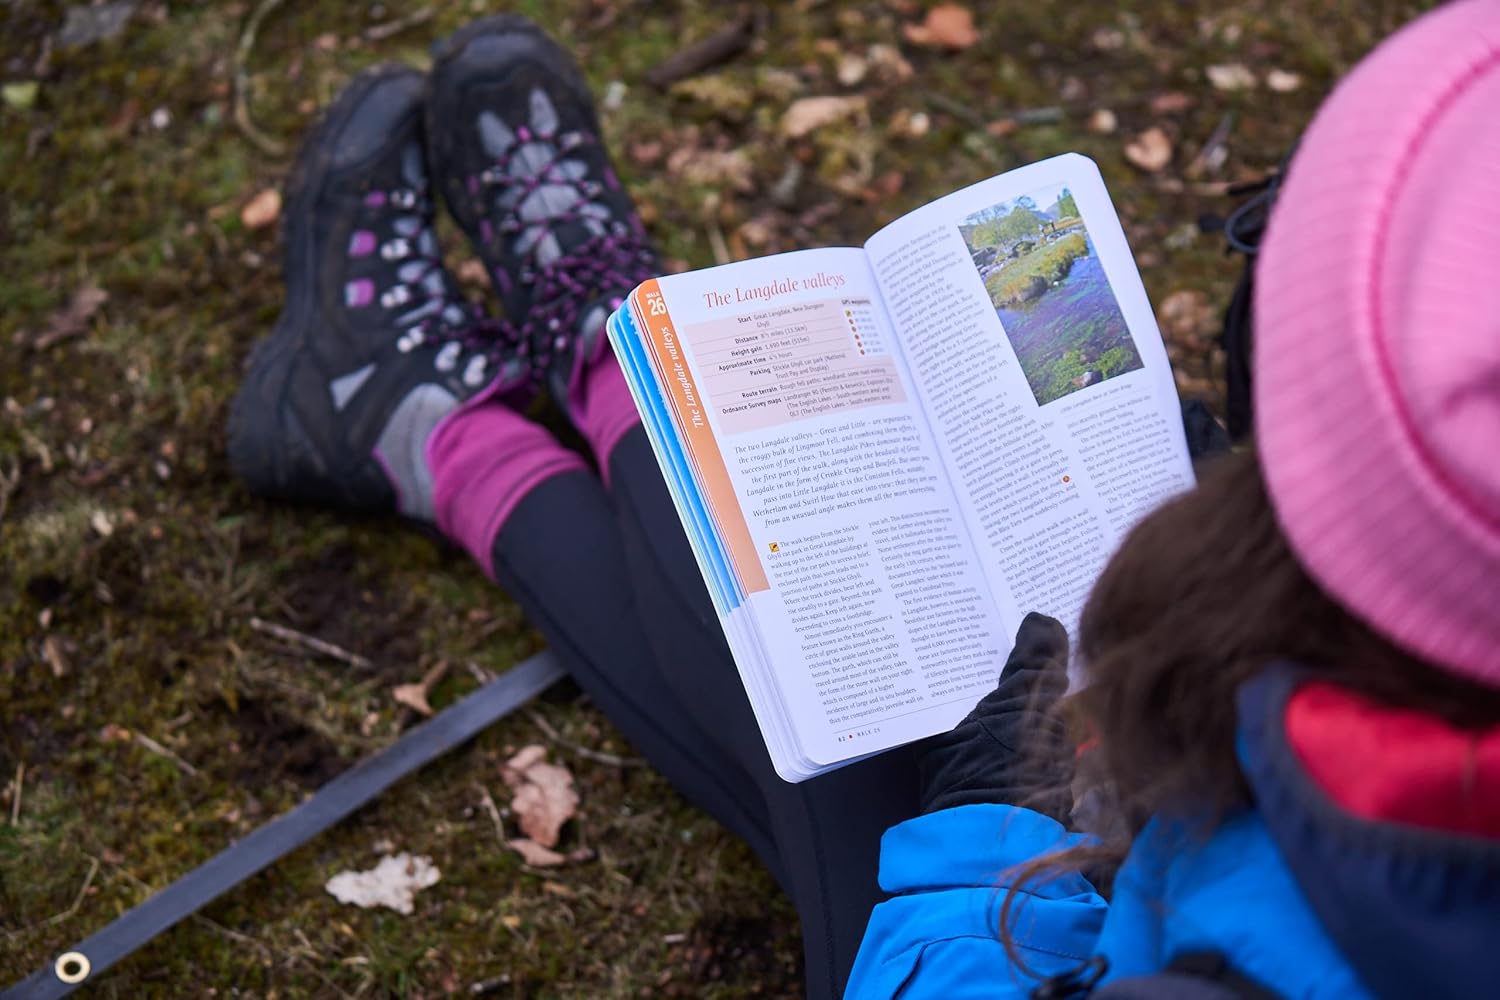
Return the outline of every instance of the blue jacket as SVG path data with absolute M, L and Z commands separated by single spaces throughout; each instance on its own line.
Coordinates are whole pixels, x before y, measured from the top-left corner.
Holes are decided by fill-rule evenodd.
M 1295 668 L 1276 667 L 1241 692 L 1239 756 L 1257 806 L 1225 820 L 1206 840 L 1158 819 L 1143 830 L 1119 872 L 1108 904 L 1079 874 L 1030 885 L 1012 916 L 1013 937 L 1036 976 L 1065 974 L 1096 954 L 1108 960 L 1104 982 L 1158 971 L 1184 952 L 1211 951 L 1223 955 L 1235 971 L 1286 997 L 1500 997 L 1500 830 L 1449 830 L 1353 813 L 1315 779 L 1288 740 L 1285 725 L 1288 703 L 1302 680 Z M 883 839 L 879 881 L 892 898 L 875 908 L 847 988 L 846 998 L 1022 998 L 1038 981 L 1018 971 L 996 934 L 1009 868 L 1079 840 L 1054 821 L 1025 809 L 1003 805 L 967 805 L 926 815 L 891 828 Z M 1420 777 L 1415 799 L 1427 803 L 1433 786 L 1472 795 L 1475 775 L 1444 774 L 1436 763 Z M 1359 744 L 1401 753 L 1377 732 L 1361 733 L 1358 728 L 1383 725 L 1379 718 L 1343 709 L 1327 726 L 1350 727 Z M 1493 790 L 1496 775 L 1488 774 L 1477 787 Z

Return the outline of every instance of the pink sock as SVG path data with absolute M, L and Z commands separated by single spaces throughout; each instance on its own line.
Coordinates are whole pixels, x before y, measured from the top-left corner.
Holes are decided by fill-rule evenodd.
M 427 463 L 433 477 L 435 521 L 441 532 L 464 548 L 488 575 L 493 576 L 492 553 L 496 537 L 508 516 L 531 490 L 554 475 L 587 467 L 580 457 L 557 442 L 548 431 L 500 403 L 491 401 L 465 407 L 448 416 L 433 432 L 426 446 Z
M 571 395 L 570 408 L 575 425 L 591 447 L 606 484 L 609 476 L 609 458 L 614 447 L 625 434 L 640 422 L 640 416 L 612 350 L 606 349 L 601 357 L 588 366 L 579 379 Z

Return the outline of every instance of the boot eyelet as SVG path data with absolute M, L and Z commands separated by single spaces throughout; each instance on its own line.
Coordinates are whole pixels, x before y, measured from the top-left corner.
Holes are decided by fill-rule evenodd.
M 410 302 L 412 297 L 410 290 L 404 285 L 396 285 L 381 293 L 380 304 L 387 309 L 397 308 Z
M 456 368 L 458 359 L 462 351 L 461 345 L 455 341 L 449 341 L 440 349 L 434 359 L 434 368 L 440 372 L 449 372 Z
M 483 383 L 488 362 L 484 356 L 475 356 L 466 366 L 461 379 L 465 385 L 471 388 L 477 387 Z

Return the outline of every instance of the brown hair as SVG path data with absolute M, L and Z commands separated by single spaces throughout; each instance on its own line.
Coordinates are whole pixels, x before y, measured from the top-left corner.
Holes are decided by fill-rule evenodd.
M 1383 640 L 1330 599 L 1300 567 L 1279 527 L 1264 484 L 1254 448 L 1215 459 L 1195 489 L 1171 501 L 1139 522 L 1107 565 L 1085 606 L 1076 643 L 1089 683 L 1060 707 L 1093 742 L 1080 767 L 1079 792 L 1090 790 L 1115 813 L 1101 845 L 1046 854 L 1018 870 L 1001 911 L 1000 930 L 1014 962 L 1011 927 L 1016 896 L 1032 880 L 1065 871 L 1086 871 L 1101 887 L 1109 882 L 1136 834 L 1153 815 L 1184 819 L 1205 837 L 1226 814 L 1250 801 L 1235 755 L 1237 688 L 1276 659 L 1290 660 L 1358 692 L 1391 703 L 1423 709 L 1464 728 L 1500 721 L 1500 692 L 1444 673 Z

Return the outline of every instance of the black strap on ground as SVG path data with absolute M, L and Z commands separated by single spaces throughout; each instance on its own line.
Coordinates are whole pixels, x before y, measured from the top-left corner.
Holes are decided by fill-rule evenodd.
M 544 652 L 522 662 L 328 783 L 304 802 L 255 831 L 57 957 L 52 964 L 0 994 L 0 1000 L 48 1000 L 67 996 L 172 926 L 349 815 L 401 779 L 460 744 L 535 697 L 565 674 L 551 653 Z

